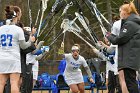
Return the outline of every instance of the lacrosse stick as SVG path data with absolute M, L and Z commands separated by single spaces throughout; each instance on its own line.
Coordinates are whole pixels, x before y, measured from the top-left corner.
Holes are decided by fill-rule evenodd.
M 40 12 L 41 9 L 40 9 L 42 5 L 42 1 L 40 1 L 40 5 L 37 15 L 35 23 L 35 27 L 37 25 L 38 21 L 38 19 Z
M 51 11 L 49 13 L 46 17 L 43 22 L 42 21 L 41 28 L 43 28 L 39 36 L 41 36 L 44 33 L 44 31 L 47 28 L 48 24 L 50 23 L 54 16 L 57 14 L 64 6 L 65 4 L 64 0 L 62 0 L 60 1 L 60 0 L 56 0 L 52 7 Z M 46 26 L 45 23 L 50 16 L 50 20 L 48 21 L 48 23 L 46 23 Z M 45 27 L 43 28 L 43 26 Z M 44 25 L 45 25 L 45 26 Z
M 43 19 L 44 13 L 47 8 L 47 2 L 50 0 L 42 0 L 42 13 L 39 26 L 37 36 L 38 38 L 41 28 L 41 24 Z
M 49 30 L 48 32 L 42 40 L 46 40 L 45 39 L 51 32 L 55 26 L 59 21 L 64 14 L 66 14 L 66 13 L 70 6 L 73 6 L 73 3 L 71 2 L 68 4 L 67 4 L 63 11 L 63 13 L 61 15 L 54 24 Z
M 94 16 L 94 13 L 95 13 L 96 16 L 98 21 L 99 21 L 100 25 L 100 27 L 105 38 L 105 36 L 107 31 L 102 22 L 101 17 L 106 21 L 106 23 L 110 25 L 111 27 L 111 25 L 108 21 L 100 12 L 97 8 L 95 2 L 94 4 L 91 0 L 87 0 L 87 4 L 84 0 L 83 1 L 89 9 Z M 90 6 L 91 6 L 91 7 L 90 8 Z M 94 11 L 94 12 L 93 12 L 93 11 Z
M 29 14 L 30 24 L 31 30 L 32 28 L 32 20 L 31 11 L 30 4 L 30 0 L 28 0 L 28 4 Z
M 62 20 L 64 21 L 63 26 L 60 26 L 65 30 L 63 31 L 68 31 L 73 33 L 81 39 L 90 46 L 93 50 L 95 54 L 96 54 L 101 58 L 105 60 L 107 60 L 104 54 L 98 50 L 92 45 L 88 42 L 81 36 L 76 32 L 79 32 L 79 30 L 76 31 L 76 30 L 72 25 L 70 22 L 71 22 L 68 18 L 66 22 L 66 20 Z

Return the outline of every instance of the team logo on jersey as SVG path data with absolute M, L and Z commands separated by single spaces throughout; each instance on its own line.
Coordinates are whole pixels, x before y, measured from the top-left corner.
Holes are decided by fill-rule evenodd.
M 80 67 L 80 64 L 77 64 L 73 62 L 70 62 L 70 64 L 74 65 L 72 66 Z

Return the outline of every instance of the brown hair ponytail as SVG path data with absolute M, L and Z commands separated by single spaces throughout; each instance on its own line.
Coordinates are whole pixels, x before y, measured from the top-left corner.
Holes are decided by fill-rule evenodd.
M 11 19 L 18 16 L 19 13 L 21 13 L 21 9 L 17 6 L 6 6 L 5 10 L 6 14 L 4 15 L 6 15 L 6 19 Z
M 6 6 L 5 10 L 6 14 L 4 15 L 6 15 L 6 19 L 12 19 L 14 15 L 14 11 L 12 10 L 10 6 Z

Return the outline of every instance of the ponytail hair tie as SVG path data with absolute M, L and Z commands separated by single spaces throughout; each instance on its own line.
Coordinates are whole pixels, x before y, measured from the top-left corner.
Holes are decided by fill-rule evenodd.
M 17 17 L 17 14 L 14 10 L 13 13 L 13 17 L 12 15 L 13 18 Z

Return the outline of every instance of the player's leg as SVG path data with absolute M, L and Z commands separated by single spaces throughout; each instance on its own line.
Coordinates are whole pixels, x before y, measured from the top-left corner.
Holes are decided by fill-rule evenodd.
M 13 73 L 11 74 L 10 75 L 10 79 L 11 89 L 11 93 L 19 93 L 19 83 L 20 77 L 20 73 Z
M 8 74 L 0 74 L 0 93 L 3 93 L 4 89 L 4 87 L 8 78 Z
M 77 84 L 73 84 L 69 85 L 70 88 L 72 93 L 78 93 L 79 92 Z
M 78 86 L 78 90 L 79 88 L 80 93 L 84 93 L 84 89 L 85 91 L 84 87 L 84 85 L 85 87 L 84 82 L 77 84 Z
M 124 71 L 123 70 L 119 70 L 119 79 L 122 91 L 122 93 L 129 93 L 127 88 L 124 75 Z

